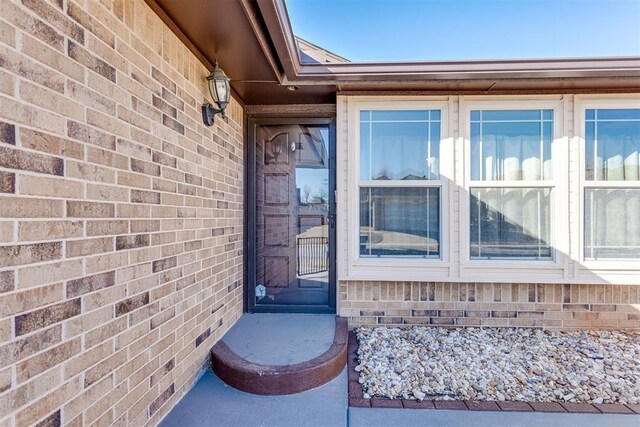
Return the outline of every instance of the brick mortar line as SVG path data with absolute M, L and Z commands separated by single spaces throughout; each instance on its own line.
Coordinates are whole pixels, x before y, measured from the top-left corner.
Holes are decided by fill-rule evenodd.
M 12 94 L 2 94 L 2 96 L 6 96 L 24 105 L 39 109 L 44 109 L 56 117 L 69 121 L 77 121 L 84 126 L 97 130 L 117 139 L 123 139 L 141 144 L 146 147 L 153 149 L 152 146 L 135 141 L 130 134 L 126 136 L 114 133 L 110 130 L 93 125 L 86 121 L 86 118 L 81 122 L 65 115 L 45 108 L 40 105 L 36 104 L 24 99 L 20 95 L 19 90 Z M 191 130 L 202 138 L 201 140 L 196 140 L 185 135 L 182 135 L 196 145 L 201 145 L 206 148 L 213 143 L 213 148 L 219 147 L 219 150 L 213 150 L 216 154 L 223 155 L 218 151 L 220 150 L 224 153 L 233 153 L 232 150 L 225 148 L 206 135 L 198 132 L 197 119 L 197 110 L 185 103 L 185 108 L 189 107 L 195 112 L 193 116 L 182 112 L 189 119 L 185 122 L 191 121 L 197 124 L 195 128 L 188 127 L 186 123 L 182 125 Z M 121 152 L 94 145 L 82 140 L 69 135 L 67 130 L 60 134 L 47 130 L 44 131 L 40 128 L 24 123 L 23 127 L 57 137 L 67 139 L 72 142 L 81 143 L 91 147 L 115 153 L 121 154 Z M 200 156 L 198 152 L 191 149 L 187 146 L 183 146 L 176 142 L 165 139 L 161 137 L 156 136 L 164 142 L 168 142 L 173 145 L 177 145 L 187 152 Z M 135 110 L 132 106 L 116 103 L 116 107 L 119 105 L 148 120 L 155 124 L 154 120 Z M 116 115 L 111 115 L 95 109 L 84 106 L 84 114 L 89 110 L 103 114 L 118 120 L 122 120 L 118 116 L 116 110 Z M 234 134 L 233 138 L 239 141 L 241 134 L 235 130 L 231 124 L 227 124 L 231 131 L 227 134 Z M 150 130 L 144 129 L 125 121 L 129 128 L 133 127 L 146 133 L 153 134 Z M 89 86 L 84 82 L 77 81 L 83 86 L 104 97 L 105 95 Z M 52 90 L 37 82 L 30 80 L 24 80 L 30 83 L 36 85 L 48 90 Z M 141 100 L 160 113 L 164 114 L 164 112 L 151 104 L 147 103 L 145 100 Z M 20 144 L 19 146 L 26 151 L 38 153 L 43 153 L 40 151 L 25 148 Z M 74 79 L 52 68 L 49 70 L 58 73 L 68 78 Z M 68 97 L 66 91 L 62 93 L 52 91 L 61 96 Z M 27 58 L 32 59 L 21 51 L 14 51 Z M 22 80 L 18 79 L 16 83 L 19 89 Z M 84 105 L 72 98 L 68 98 L 79 105 Z M 232 120 L 229 120 L 238 127 L 242 125 Z M 40 66 L 48 67 L 48 65 L 37 61 Z M 185 160 L 184 157 L 173 156 L 174 158 Z M 80 160 L 65 156 L 60 156 L 62 157 L 74 160 Z M 161 153 L 170 154 L 162 150 L 155 150 Z M 219 138 L 223 138 L 223 136 L 216 134 Z M 131 75 L 125 75 L 132 79 Z M 170 168 L 172 169 L 181 170 L 177 168 Z M 204 166 L 199 163 L 198 166 Z M 105 167 L 113 168 L 106 165 Z M 183 90 L 185 88 L 179 87 Z M 97 76 L 101 75 L 96 73 Z M 160 96 L 161 99 L 165 99 Z M 174 120 L 178 120 L 172 117 Z
M 510 401 L 501 402 L 497 401 L 438 400 L 426 400 L 420 401 L 409 399 L 363 398 L 362 386 L 358 381 L 359 373 L 355 371 L 358 343 L 353 332 L 349 332 L 348 344 L 348 393 L 349 407 L 390 408 L 415 409 L 428 409 L 467 410 L 479 412 L 487 411 L 516 412 L 559 413 L 627 414 L 629 415 L 640 414 L 640 409 L 634 409 L 628 404 L 603 404 L 596 406 L 590 403 L 579 403 L 570 405 L 580 405 L 585 409 L 569 410 L 560 402 L 532 402 Z M 534 406 L 552 404 L 560 406 L 562 410 L 536 410 Z M 493 406 L 493 409 L 477 409 L 470 406 Z M 350 384 L 354 384 L 353 388 L 360 391 L 356 395 L 352 394 Z M 621 406 L 625 408 L 625 412 L 614 411 Z M 524 405 L 529 409 L 516 409 L 515 407 Z M 503 409 L 502 406 L 509 407 L 514 407 L 513 409 Z M 598 406 L 611 409 L 601 410 Z M 350 379 L 349 375 L 354 375 L 355 379 Z M 440 408 L 436 406 L 451 406 Z M 382 406 L 374 406 L 378 403 Z M 457 404 L 456 402 L 462 403 L 462 405 Z M 411 402 L 407 406 L 406 402 Z
M 39 2 L 25 2 L 24 6 L 18 4 L 10 9 L 16 11 L 16 16 L 24 15 L 34 22 L 44 21 L 47 25 L 46 30 L 56 34 L 55 41 L 60 48 L 49 48 L 44 40 L 46 35 L 37 37 L 28 30 L 15 25 L 13 41 L 6 51 L 21 61 L 28 61 L 28 69 L 37 69 L 45 75 L 52 76 L 55 84 L 50 87 L 42 83 L 41 79 L 26 76 L 11 79 L 7 96 L 0 97 L 28 112 L 38 113 L 37 117 L 42 117 L 47 120 L 55 120 L 41 129 L 40 122 L 37 126 L 31 122 L 23 120 L 7 120 L 16 124 L 15 149 L 21 150 L 25 153 L 57 158 L 64 160 L 64 171 L 68 172 L 70 164 L 86 165 L 117 177 L 131 171 L 130 165 L 123 169 L 116 166 L 117 163 L 106 165 L 94 160 L 89 159 L 89 154 L 94 149 L 83 141 L 71 136 L 65 127 L 69 121 L 59 117 L 58 111 L 47 109 L 45 105 L 40 106 L 27 96 L 30 91 L 43 87 L 47 94 L 55 92 L 54 96 L 62 101 L 65 94 L 69 102 L 64 102 L 65 108 L 71 108 L 71 116 L 88 129 L 110 135 L 124 135 L 128 141 L 132 141 L 141 146 L 153 148 L 153 145 L 145 144 L 142 140 L 148 137 L 158 137 L 152 141 L 166 141 L 170 148 L 178 148 L 185 151 L 183 157 L 176 156 L 177 167 L 160 165 L 161 175 L 157 180 L 169 179 L 175 183 L 189 185 L 184 181 L 179 180 L 180 175 L 184 173 L 192 173 L 203 176 L 206 185 L 196 186 L 198 194 L 192 195 L 182 195 L 179 191 L 175 192 L 146 188 L 142 190 L 152 190 L 161 194 L 171 194 L 178 200 L 186 199 L 182 206 L 189 212 L 203 212 L 206 217 L 196 218 L 189 217 L 178 219 L 182 224 L 194 224 L 187 228 L 181 225 L 174 226 L 172 232 L 183 232 L 188 229 L 193 230 L 198 237 L 200 231 L 220 226 L 237 228 L 243 219 L 233 220 L 242 210 L 242 191 L 236 189 L 243 184 L 243 180 L 232 167 L 212 168 L 217 160 L 199 154 L 201 146 L 209 150 L 211 155 L 225 161 L 230 158 L 233 165 L 241 162 L 243 123 L 241 119 L 241 108 L 234 106 L 232 111 L 239 120 L 217 121 L 217 126 L 210 131 L 198 124 L 200 98 L 207 93 L 204 81 L 196 79 L 202 68 L 188 53 L 180 43 L 173 43 L 173 35 L 164 27 L 160 38 L 157 32 L 152 36 L 141 30 L 135 31 L 134 24 L 139 19 L 157 18 L 144 7 L 138 7 L 120 11 L 121 15 L 105 4 L 99 4 L 95 13 L 89 6 L 77 4 L 78 11 L 84 12 L 79 20 L 70 15 L 65 2 L 61 11 L 56 10 L 56 17 L 79 27 L 85 36 L 83 43 L 69 35 L 69 31 L 46 22 L 46 9 L 35 9 Z M 165 336 L 175 334 L 174 330 L 184 330 L 185 325 L 189 330 L 185 333 L 189 336 L 216 323 L 219 318 L 229 322 L 204 341 L 205 345 L 220 338 L 221 334 L 241 315 L 241 305 L 242 287 L 237 287 L 228 293 L 229 285 L 235 286 L 242 275 L 241 262 L 235 254 L 238 249 L 238 234 L 227 231 L 227 237 L 218 240 L 216 235 L 206 239 L 205 245 L 231 240 L 230 250 L 220 254 L 212 254 L 210 248 L 195 249 L 188 252 L 182 252 L 175 255 L 188 257 L 193 254 L 207 257 L 191 263 L 185 263 L 185 268 L 198 270 L 192 272 L 194 278 L 206 277 L 202 280 L 192 279 L 197 286 L 186 285 L 185 291 L 178 293 L 178 297 L 188 291 L 189 297 L 183 301 L 188 305 L 186 311 L 176 315 L 178 319 L 169 326 L 163 326 L 151 336 L 163 332 Z M 197 377 L 197 368 L 206 365 L 206 352 L 203 345 L 198 351 L 189 351 L 191 343 L 185 337 L 177 337 L 175 344 L 171 344 L 171 351 L 181 355 L 182 360 L 176 362 L 175 373 L 175 394 L 171 391 L 172 396 L 168 402 L 164 401 L 167 397 L 167 381 L 163 381 L 158 389 L 153 392 L 144 392 L 136 402 L 144 402 L 135 410 L 130 404 L 119 405 L 124 399 L 114 396 L 104 401 L 107 405 L 104 411 L 88 407 L 82 408 L 86 422 L 96 422 L 105 412 L 116 411 L 118 417 L 124 413 L 124 421 L 135 422 L 134 418 L 140 420 L 156 419 L 170 410 L 177 398 L 185 393 L 189 386 Z M 129 95 L 133 92 L 140 105 L 148 108 L 155 115 L 157 110 L 151 102 L 146 102 L 147 96 L 141 96 L 144 82 L 152 78 L 156 70 L 152 73 L 146 72 L 150 63 L 159 71 L 167 75 L 162 77 L 172 82 L 166 88 L 174 94 L 173 100 L 180 99 L 180 103 L 184 102 L 184 111 L 177 112 L 177 119 L 185 128 L 184 138 L 167 130 L 160 125 L 155 128 L 152 118 L 134 109 Z M 68 218 L 65 204 L 62 216 L 55 219 L 61 221 L 83 221 L 78 238 L 68 238 L 64 235 L 58 238 L 31 241 L 31 245 L 37 242 L 47 243 L 61 241 L 63 254 L 61 258 L 48 262 L 32 263 L 16 266 L 15 270 L 34 267 L 43 271 L 56 264 L 68 262 L 74 263 L 74 272 L 77 266 L 77 274 L 72 274 L 66 279 L 61 280 L 64 295 L 66 295 L 65 281 L 86 276 L 89 269 L 93 270 L 92 275 L 115 268 L 101 268 L 103 258 L 107 264 L 110 258 L 120 258 L 118 251 L 96 253 L 82 259 L 76 267 L 78 257 L 66 255 L 68 247 L 73 242 L 84 243 L 89 238 L 103 238 L 107 241 L 118 233 L 104 234 L 100 236 L 89 236 L 86 218 Z M 66 155 L 36 150 L 23 144 L 23 135 L 20 129 L 32 129 L 63 140 L 67 139 L 78 146 L 79 160 Z M 16 174 L 16 195 L 30 201 L 29 197 L 17 191 L 24 177 L 42 176 L 43 182 L 49 182 L 56 185 L 67 182 L 76 186 L 75 182 L 81 182 L 80 201 L 89 201 L 89 190 L 93 185 L 118 191 L 122 188 L 129 189 L 135 185 L 115 182 L 105 183 L 66 176 L 61 177 L 62 181 L 44 181 L 44 179 L 55 179 L 57 176 L 44 176 L 38 173 L 23 170 Z M 118 27 L 114 34 L 109 33 L 104 39 L 100 34 L 93 35 L 89 24 L 82 23 L 86 14 L 90 19 L 94 13 L 108 18 L 115 17 Z M 109 78 L 98 72 L 82 58 L 71 58 L 69 47 L 73 38 L 73 44 L 81 48 L 83 55 L 90 55 L 91 62 L 96 59 L 104 62 L 113 69 L 116 82 L 110 83 L 100 77 Z M 87 92 L 86 100 L 110 98 L 109 92 L 115 92 L 113 106 L 106 111 L 77 105 L 85 96 L 71 96 L 71 83 L 81 89 L 80 93 Z M 221 188 L 226 188 L 222 200 L 228 202 L 231 209 L 221 209 L 215 206 L 202 210 L 203 206 L 192 206 L 207 198 L 206 194 L 211 191 L 219 192 Z M 58 419 L 65 423 L 84 419 L 75 416 L 75 411 L 66 412 L 69 401 L 85 393 L 84 389 L 62 397 L 64 401 L 57 412 Z M 31 218 L 10 219 L 7 225 L 3 224 L 3 231 L 12 240 L 4 243 L 27 244 L 27 241 L 20 241 L 18 224 L 22 221 L 31 221 Z M 0 418 L 11 423 L 18 423 L 18 420 L 34 422 L 45 419 L 46 414 L 36 413 L 31 415 L 11 414 Z M 126 161 L 134 158 L 152 163 L 152 159 L 141 158 L 139 154 L 132 154 L 102 147 L 95 147 L 95 152 L 120 156 Z M 127 263 L 124 267 L 133 267 L 150 263 L 153 259 L 138 262 L 132 265 L 138 257 L 133 255 L 141 253 L 138 249 L 122 251 L 122 256 Z M 152 220 L 160 220 L 162 224 L 172 224 L 175 218 L 158 218 L 151 215 L 147 218 L 130 217 L 109 217 L 104 220 L 124 219 L 128 225 L 133 219 Z M 112 350 L 120 335 L 128 342 L 132 334 L 117 334 L 103 342 L 96 342 L 93 348 L 98 348 L 103 344 Z M 90 323 L 95 328 L 82 332 L 70 339 L 63 339 L 57 346 L 81 338 L 86 334 L 105 325 Z M 182 249 L 181 243 L 199 239 L 188 239 L 181 242 L 174 242 L 164 245 L 149 245 L 148 249 L 153 247 Z M 225 308 L 214 315 L 207 313 L 214 301 L 221 301 Z M 113 118 L 118 126 L 113 128 L 102 126 L 98 120 L 103 117 Z M 149 271 L 148 275 L 133 278 L 118 284 L 133 283 L 158 275 Z M 33 198 L 40 201 L 61 199 L 56 193 L 50 196 L 33 194 Z M 41 288 L 41 285 L 18 289 L 19 281 L 16 276 L 14 289 L 16 293 L 27 290 Z M 159 300 L 171 302 L 175 300 L 155 285 L 160 294 L 168 297 Z M 109 307 L 97 307 L 90 312 L 82 313 L 89 316 L 102 309 L 111 310 L 113 305 Z M 202 308 L 192 303 L 203 298 L 207 297 L 207 303 Z M 11 367 L 11 384 L 17 384 L 15 367 Z M 214 260 L 220 260 L 220 265 L 229 266 L 217 272 Z M 140 350 L 140 346 L 132 342 L 122 347 Z M 146 125 L 151 122 L 152 129 L 139 130 L 138 124 Z M 76 381 L 86 374 L 87 369 L 83 369 L 72 381 Z M 128 193 L 118 205 L 132 202 Z M 38 55 L 33 55 L 33 48 L 47 49 Z M 184 52 L 189 58 L 187 63 L 181 59 L 176 59 Z M 43 399 L 31 397 L 22 407 L 34 401 L 43 401 Z M 33 357 L 48 351 L 48 347 L 28 356 Z M 163 49 L 165 45 L 161 44 L 166 38 L 170 44 L 170 50 Z M 10 322 L 10 336 L 15 337 L 14 324 Z M 143 203 L 138 209 L 148 210 L 150 204 Z M 131 66 L 121 62 L 132 57 Z M 12 27 L 12 20 L 5 21 L 3 16 L 2 22 Z M 36 308 L 41 309 L 58 303 L 54 302 Z M 58 80 L 62 81 L 62 91 L 58 89 Z M 80 355 L 87 350 L 83 342 Z M 155 182 L 154 177 L 144 177 L 151 182 Z M 156 54 L 156 47 L 163 50 L 161 54 Z M 158 147 L 157 152 L 170 154 Z M 55 393 L 55 390 L 44 390 L 48 394 Z M 124 83 L 123 89 L 118 89 L 119 83 Z M 138 174 L 132 173 L 133 180 L 137 179 Z M 99 202 L 106 202 L 110 200 L 94 199 Z M 180 321 L 188 317 L 188 324 Z M 161 396 L 155 399 L 157 392 L 162 392 Z M 132 75 L 137 73 L 142 82 Z M 113 51 L 106 48 L 114 44 Z M 176 308 L 180 302 L 170 304 Z M 187 170 L 182 170 L 181 165 L 186 165 Z M 98 294 L 99 290 L 85 296 Z M 62 197 L 64 201 L 74 197 Z M 70 392 L 71 388 L 67 385 L 66 392 Z M 65 387 L 66 378 L 60 386 Z M 125 387 L 124 393 L 129 393 L 129 389 Z M 137 328 L 143 323 L 135 323 Z M 58 327 L 57 323 L 48 327 Z M 141 374 L 139 380 L 147 376 Z M 205 195 L 199 198 L 200 191 Z M 45 370 L 40 376 L 47 375 Z M 12 70 L 11 74 L 20 74 Z M 8 198 L 10 203 L 16 200 Z M 220 289 L 214 293 L 211 289 Z M 8 169 L 12 174 L 15 169 Z M 146 368 L 141 367 L 136 373 Z M 66 418 L 73 416 L 73 421 Z M 164 233 L 168 230 L 157 230 Z M 34 217 L 34 221 L 42 221 Z M 167 177 L 170 172 L 173 177 Z M 150 345 L 156 345 L 154 340 Z M 204 268 L 205 264 L 211 264 Z
M 8 242 L 0 244 L 0 246 L 19 246 L 52 243 L 63 243 L 84 241 L 96 239 L 116 238 L 117 237 L 144 234 L 149 234 L 152 236 L 162 234 L 175 234 L 185 231 L 208 231 L 208 228 L 226 228 L 229 226 L 221 226 L 217 227 L 206 227 L 186 228 L 178 230 L 152 231 L 145 231 L 132 233 L 114 234 L 100 234 L 74 237 L 58 237 L 45 240 L 41 239 L 31 240 L 19 240 L 15 242 Z M 121 253 L 127 251 L 138 249 L 153 247 L 164 247 L 172 245 L 201 241 L 206 242 L 210 240 L 222 237 L 222 236 L 212 236 L 201 238 L 192 238 L 156 245 L 143 246 L 135 248 L 115 250 L 106 252 L 100 252 L 81 256 L 89 256 L 117 252 Z M 76 218 L 50 218 L 51 221 L 35 220 L 27 221 L 32 223 L 53 222 L 62 222 L 66 223 L 79 222 L 97 222 L 130 221 L 126 219 L 110 218 L 99 218 L 91 219 L 74 217 Z M 38 265 L 50 263 L 50 261 L 36 262 L 26 264 L 19 264 L 19 266 Z M 187 254 L 201 250 L 213 248 L 213 247 L 202 246 L 204 247 L 190 251 L 182 252 Z M 225 237 L 239 235 L 240 233 L 224 234 Z M 18 223 L 26 221 L 15 220 L 6 222 Z M 78 258 L 79 256 L 65 257 L 64 259 L 71 259 Z M 143 221 L 146 219 L 134 219 L 131 221 Z M 151 218 L 147 220 L 155 220 Z
M 7 318 L 13 318 L 21 314 L 29 313 L 59 304 L 68 300 L 67 298 L 59 300 L 27 310 L 18 312 L 14 314 L 7 316 Z M 82 332 L 73 336 L 67 336 L 60 342 L 55 345 L 58 346 L 96 330 L 104 326 L 104 324 L 100 324 L 100 325 Z M 105 309 L 107 307 L 114 306 L 121 300 L 118 300 L 108 305 L 100 306 L 91 311 L 83 312 L 76 316 L 69 318 L 70 319 L 94 313 L 97 311 Z M 47 348 L 33 354 L 27 358 L 18 360 L 18 362 L 24 361 L 41 354 L 45 353 L 51 348 Z M 159 312 L 149 318 L 144 319 L 132 326 L 138 325 L 170 309 L 171 307 L 159 311 Z M 63 323 L 69 319 L 64 319 L 58 322 L 48 325 L 45 329 L 49 329 Z M 42 329 L 39 329 L 20 336 L 20 338 L 27 338 L 42 330 Z M 132 313 L 147 306 L 156 302 L 161 301 L 161 299 L 158 299 L 129 313 Z M 93 294 L 101 291 L 100 289 L 92 292 L 78 296 L 77 298 L 83 298 L 84 296 Z M 101 343 L 97 344 L 84 350 L 89 350 L 98 347 Z M 124 282 L 115 286 L 124 286 L 129 282 Z M 190 332 L 198 328 L 196 326 L 186 332 Z M 221 290 L 209 296 L 215 296 L 216 293 L 224 291 L 222 288 Z M 132 296 L 139 295 L 147 291 L 142 291 Z M 201 292 L 203 292 L 207 289 L 201 289 L 196 295 Z M 115 317 L 109 321 L 115 321 L 118 317 Z M 162 338 L 168 336 L 168 334 L 159 337 Z M 12 327 L 14 327 L 14 322 L 11 322 Z M 130 297 L 133 295 L 128 295 L 125 299 Z M 32 288 L 26 288 L 27 291 Z M 153 273 L 157 275 L 161 273 Z M 2 295 L 10 295 L 9 293 Z

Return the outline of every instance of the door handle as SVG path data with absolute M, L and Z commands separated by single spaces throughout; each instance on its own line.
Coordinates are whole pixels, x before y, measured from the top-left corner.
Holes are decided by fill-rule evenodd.
M 332 213 L 328 215 L 329 224 L 332 229 L 335 227 L 335 214 Z

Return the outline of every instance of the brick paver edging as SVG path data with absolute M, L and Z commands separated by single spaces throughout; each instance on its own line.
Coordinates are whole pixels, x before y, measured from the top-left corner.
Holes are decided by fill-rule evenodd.
M 421 401 L 406 399 L 364 398 L 362 387 L 358 380 L 360 374 L 354 370 L 357 365 L 357 351 L 358 345 L 355 334 L 352 330 L 349 334 L 348 351 L 348 383 L 349 407 L 425 409 L 471 410 L 478 411 L 508 411 L 531 412 L 542 412 L 612 414 L 640 414 L 640 404 L 599 404 L 577 403 L 535 402 L 521 402 L 515 401 L 505 402 L 491 401 L 425 400 Z

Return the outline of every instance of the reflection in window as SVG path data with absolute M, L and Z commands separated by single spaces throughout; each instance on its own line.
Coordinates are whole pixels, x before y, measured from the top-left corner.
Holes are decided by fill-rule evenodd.
M 360 256 L 407 256 L 440 257 L 440 189 L 436 187 L 419 187 L 415 188 L 360 188 Z
M 517 259 L 548 260 L 553 258 L 550 241 L 552 158 L 554 111 L 550 109 L 532 109 L 528 110 L 471 110 L 470 115 L 470 229 L 470 250 L 469 255 L 471 259 Z M 530 182 L 526 187 L 517 187 L 523 181 Z M 490 189 L 485 182 L 492 182 Z
M 530 180 L 548 180 L 552 178 L 551 145 L 553 138 L 553 110 L 495 110 L 483 111 L 473 110 L 471 114 L 471 180 L 513 181 Z
M 525 259 L 551 259 L 550 234 L 550 189 L 522 188 L 471 188 L 470 220 L 470 255 L 472 259 L 512 258 Z
M 359 173 L 360 221 L 360 240 L 359 253 L 361 257 L 413 257 L 440 258 L 440 207 L 441 187 L 439 166 L 441 134 L 441 110 L 361 110 L 360 115 L 360 169 Z
M 640 189 L 585 189 L 585 257 L 589 259 L 610 258 L 640 258 Z
M 360 179 L 365 180 L 439 180 L 439 154 L 441 115 L 440 110 L 418 110 L 376 111 L 366 110 L 360 112 Z
M 640 258 L 640 190 L 637 186 L 640 179 L 640 109 L 586 109 L 585 114 L 585 143 L 584 240 L 584 254 L 586 259 Z M 604 187 L 604 181 L 616 181 L 615 188 Z

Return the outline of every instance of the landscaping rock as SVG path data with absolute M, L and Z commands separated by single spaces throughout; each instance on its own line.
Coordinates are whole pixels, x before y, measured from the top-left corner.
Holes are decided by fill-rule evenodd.
M 362 327 L 357 329 L 359 363 L 355 369 L 360 373 L 359 381 L 366 396 L 374 397 L 446 400 L 477 400 L 578 403 L 605 403 L 640 404 L 640 331 L 605 331 L 553 332 L 524 328 L 436 328 L 417 326 L 410 328 Z

